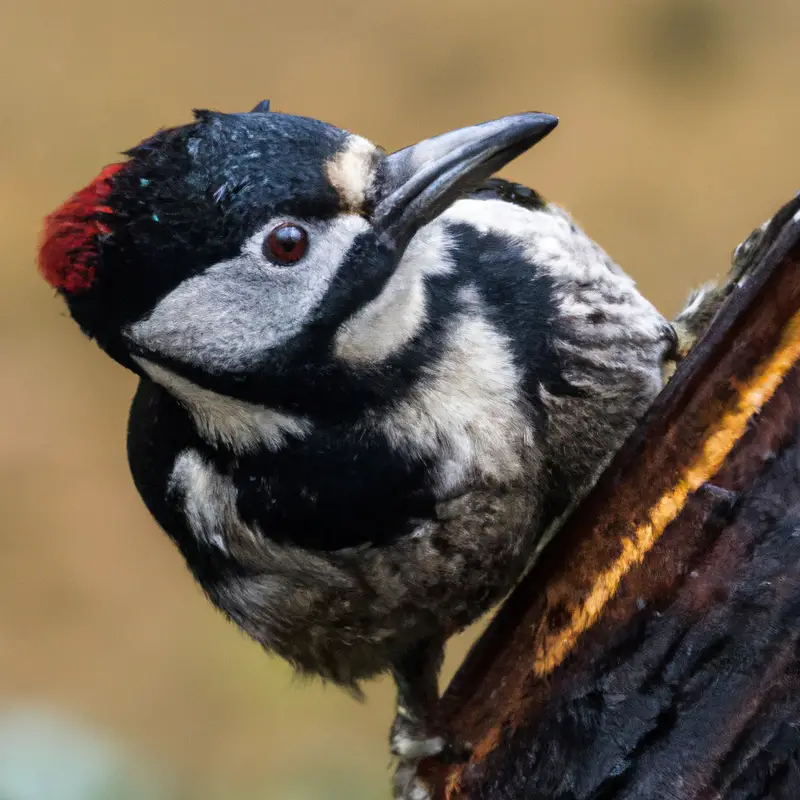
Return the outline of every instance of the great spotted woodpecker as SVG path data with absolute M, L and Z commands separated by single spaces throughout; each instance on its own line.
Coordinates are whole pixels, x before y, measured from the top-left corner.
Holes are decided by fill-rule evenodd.
M 413 774 L 418 760 L 450 746 L 427 725 L 445 640 L 502 599 L 524 571 L 546 531 L 614 451 L 661 388 L 664 365 L 675 351 L 676 331 L 637 290 L 633 282 L 564 212 L 525 187 L 489 177 L 549 133 L 558 121 L 548 114 L 524 113 L 457 130 L 389 154 L 366 140 L 314 119 L 270 112 L 266 101 L 247 113 L 196 112 L 193 123 L 160 132 L 135 147 L 47 218 L 40 256 L 41 272 L 63 296 L 75 321 L 107 354 L 141 378 L 130 414 L 128 449 L 133 480 L 151 513 L 179 548 L 212 603 L 262 645 L 298 668 L 356 691 L 360 681 L 390 670 L 398 685 L 398 706 L 390 744 L 400 760 L 393 791 L 401 799 L 426 796 Z

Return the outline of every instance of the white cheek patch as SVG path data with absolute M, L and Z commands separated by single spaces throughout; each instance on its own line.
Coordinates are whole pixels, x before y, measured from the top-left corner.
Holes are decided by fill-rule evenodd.
M 376 158 L 379 152 L 370 141 L 352 134 L 348 139 L 344 149 L 335 155 L 325 166 L 326 177 L 337 192 L 344 208 L 357 213 L 363 208 L 367 194 L 373 183 Z
M 427 276 L 448 274 L 456 268 L 452 258 L 452 239 L 437 221 L 420 230 L 409 244 L 397 268 L 377 298 L 361 309 L 343 324 L 337 332 L 334 343 L 334 354 L 341 359 L 357 365 L 377 363 L 396 353 L 416 335 L 425 322 L 427 316 L 425 280 Z
M 169 370 L 140 357 L 133 356 L 134 360 L 139 364 L 152 380 L 162 386 L 189 411 L 200 436 L 210 444 L 226 446 L 238 455 L 263 447 L 275 452 L 285 445 L 287 434 L 302 439 L 313 429 L 311 421 L 303 417 L 286 414 L 267 407 L 249 403 L 202 388 Z
M 213 265 L 199 274 L 186 279 L 158 302 L 149 316 L 129 326 L 125 333 L 135 344 L 211 373 L 237 373 L 255 367 L 270 349 L 285 343 L 300 332 L 324 296 L 357 236 L 369 229 L 368 222 L 359 216 L 346 213 L 324 224 L 309 225 L 309 248 L 302 260 L 290 266 L 276 266 L 267 261 L 261 251 L 264 238 L 282 219 L 273 220 L 246 243 L 240 256 Z

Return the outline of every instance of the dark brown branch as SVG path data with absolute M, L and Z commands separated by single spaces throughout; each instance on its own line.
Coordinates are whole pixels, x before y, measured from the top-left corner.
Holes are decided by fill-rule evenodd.
M 783 797 L 781 785 L 799 793 L 800 712 L 800 458 L 800 315 L 800 202 L 795 198 L 774 217 L 770 248 L 761 253 L 746 280 L 730 297 L 637 429 L 472 650 L 441 701 L 438 722 L 443 730 L 475 745 L 474 757 L 468 765 L 427 764 L 424 773 L 439 797 L 531 798 L 730 798 Z

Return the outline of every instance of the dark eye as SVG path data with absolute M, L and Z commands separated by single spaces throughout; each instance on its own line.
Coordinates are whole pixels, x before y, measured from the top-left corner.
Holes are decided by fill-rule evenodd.
M 271 261 L 278 264 L 288 264 L 296 262 L 302 258 L 306 252 L 308 244 L 308 235 L 305 229 L 293 223 L 288 222 L 280 225 L 271 230 L 264 241 L 263 250 L 265 256 Z

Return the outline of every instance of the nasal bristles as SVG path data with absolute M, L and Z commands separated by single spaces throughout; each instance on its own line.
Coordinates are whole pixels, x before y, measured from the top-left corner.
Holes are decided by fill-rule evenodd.
M 55 288 L 66 293 L 80 292 L 89 289 L 94 281 L 101 237 L 111 232 L 104 220 L 113 212 L 106 202 L 113 188 L 112 178 L 125 164 L 118 163 L 106 166 L 93 181 L 74 195 L 45 219 L 44 227 L 38 261 L 40 270 L 45 279 Z

